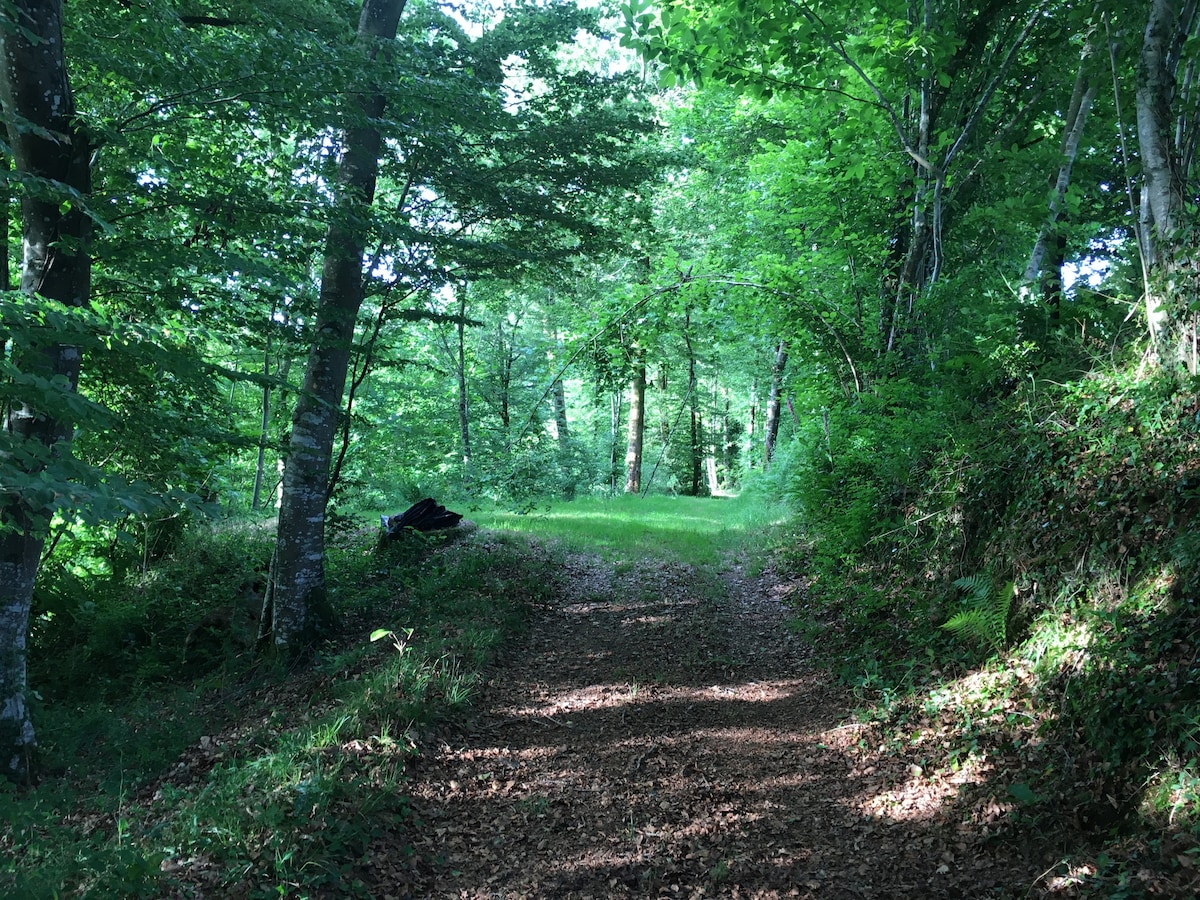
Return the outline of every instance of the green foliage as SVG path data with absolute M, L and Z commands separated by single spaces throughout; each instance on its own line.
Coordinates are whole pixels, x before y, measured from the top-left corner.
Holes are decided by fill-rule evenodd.
M 230 610 L 234 622 L 220 621 L 216 653 L 201 669 L 220 667 L 250 647 L 253 627 L 239 624 L 243 615 L 249 617 L 261 602 L 274 537 L 262 522 L 196 522 L 183 533 L 172 553 L 150 563 L 136 545 L 137 565 L 125 565 L 126 545 L 109 530 L 78 528 L 62 540 L 54 556 L 43 566 L 35 591 L 30 646 L 30 684 L 49 700 L 92 699 L 121 695 L 200 674 L 194 666 L 186 665 L 188 640 L 197 624 L 215 611 Z
M 52 774 L 36 792 L 19 794 L 0 788 L 0 894 L 7 896 L 158 896 L 203 886 L 206 891 L 250 890 L 259 895 L 285 890 L 369 896 L 356 875 L 356 864 L 376 837 L 401 827 L 409 814 L 402 781 L 406 758 L 418 750 L 423 729 L 467 707 L 480 681 L 480 669 L 523 624 L 530 606 L 547 599 L 554 558 L 511 537 L 457 543 L 449 554 L 434 540 L 419 554 L 374 547 L 375 525 L 340 534 L 331 542 L 330 593 L 341 614 L 342 630 L 331 636 L 309 672 L 235 671 L 171 689 L 102 677 L 103 689 L 96 691 L 80 671 L 71 693 L 43 712 L 40 740 Z M 186 536 L 177 559 L 162 560 L 152 571 L 172 578 L 183 572 L 210 579 L 214 592 L 248 561 L 241 554 L 257 540 L 258 525 L 251 523 Z M 113 825 L 81 833 L 68 811 L 89 808 Z M 406 637 L 403 653 L 367 640 L 372 629 Z M 54 648 L 41 643 L 31 648 L 34 664 L 43 673 Z M 156 797 L 136 793 L 147 779 L 163 779 Z M 165 774 L 183 763 L 179 785 Z M 193 768 L 204 777 L 185 789 Z
M 995 587 L 991 574 L 977 573 L 956 580 L 953 585 L 966 593 L 962 601 L 962 608 L 941 626 L 959 638 L 981 644 L 995 653 L 1002 652 L 1007 640 L 1009 618 L 1015 585 L 1013 580 Z

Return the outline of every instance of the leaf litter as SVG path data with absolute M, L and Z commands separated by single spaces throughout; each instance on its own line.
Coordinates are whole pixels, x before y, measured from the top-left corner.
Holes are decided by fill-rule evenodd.
M 888 752 L 877 726 L 848 720 L 853 698 L 812 662 L 804 642 L 787 628 L 789 590 L 768 573 L 752 578 L 730 565 L 718 580 L 683 564 L 645 560 L 613 566 L 596 557 L 575 554 L 548 574 L 558 597 L 492 668 L 469 718 L 428 737 L 406 772 L 411 812 L 401 827 L 380 831 L 360 875 L 376 897 L 534 898 L 683 897 L 771 898 L 1024 897 L 1047 895 L 1045 849 L 997 839 L 996 822 L 1008 809 L 977 787 L 989 775 L 983 763 L 928 774 L 916 761 Z M 1075 896 L 1073 880 L 1059 878 L 1053 896 Z

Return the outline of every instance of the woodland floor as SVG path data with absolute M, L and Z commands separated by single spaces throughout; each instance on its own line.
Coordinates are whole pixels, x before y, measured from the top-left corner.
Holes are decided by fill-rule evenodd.
M 1071 896 L 1069 886 L 1047 880 L 1039 849 L 997 840 L 991 822 L 998 812 L 983 791 L 973 793 L 969 774 L 928 773 L 883 750 L 871 726 L 848 723 L 853 699 L 807 660 L 810 651 L 784 626 L 791 613 L 771 575 L 748 578 L 733 564 L 718 575 L 679 564 L 645 561 L 611 565 L 592 557 L 574 556 L 546 577 L 557 585 L 557 602 L 536 611 L 530 629 L 491 670 L 469 720 L 441 733 L 410 765 L 411 828 L 378 839 L 364 879 L 376 897 L 554 898 L 687 897 L 925 898 Z

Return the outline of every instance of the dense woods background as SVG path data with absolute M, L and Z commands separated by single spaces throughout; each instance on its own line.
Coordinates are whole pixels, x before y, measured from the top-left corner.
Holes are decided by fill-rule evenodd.
M 195 676 L 181 661 L 185 634 L 215 608 L 266 607 L 243 641 L 294 661 L 335 627 L 340 599 L 326 584 L 327 534 L 421 499 L 515 507 L 618 493 L 744 494 L 786 510 L 780 559 L 807 579 L 801 622 L 842 621 L 845 678 L 867 690 L 903 693 L 922 672 L 1002 659 L 1033 702 L 1058 707 L 1053 742 L 1074 765 L 1103 773 L 1095 796 L 1065 804 L 1085 820 L 1109 799 L 1121 820 L 1140 803 L 1194 825 L 1197 804 L 1196 511 L 1200 503 L 1196 229 L 1197 17 L 1193 0 L 1050 0 L 630 3 L 618 8 L 552 2 L 440 5 L 419 0 L 207 2 L 11 0 L 0 6 L 4 250 L 0 260 L 0 768 L 17 783 L 34 775 L 33 697 L 48 707 L 78 696 L 77 672 L 143 691 Z M 217 586 L 158 583 L 200 541 L 230 576 Z M 1021 784 L 1032 807 L 1056 797 L 1050 774 Z

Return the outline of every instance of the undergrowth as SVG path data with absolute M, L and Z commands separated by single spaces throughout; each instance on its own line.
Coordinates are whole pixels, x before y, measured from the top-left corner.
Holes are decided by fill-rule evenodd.
M 1200 542 L 1193 520 L 1200 507 L 1200 406 L 1194 384 L 1133 373 L 1078 376 L 1053 385 L 1028 378 L 1004 396 L 973 407 L 906 381 L 884 383 L 869 398 L 839 407 L 797 441 L 785 486 L 802 512 L 801 531 L 782 559 L 806 588 L 794 622 L 854 691 L 863 715 L 881 722 L 897 752 L 920 756 L 926 769 L 948 772 L 971 763 L 992 772 L 977 794 L 959 797 L 956 814 L 1015 839 L 1070 849 L 1048 862 L 1048 879 L 1070 876 L 1083 889 L 1116 897 L 1156 892 L 1183 896 L 1200 886 L 1196 873 L 1200 855 L 1200 739 Z
M 550 556 L 521 539 L 488 537 L 443 546 L 437 538 L 377 546 L 373 528 L 335 536 L 330 549 L 329 578 L 342 626 L 307 669 L 289 671 L 258 665 L 250 652 L 238 652 L 200 673 L 120 672 L 121 638 L 85 640 L 73 621 L 67 637 L 47 631 L 33 647 L 35 686 L 54 696 L 41 710 L 39 739 L 51 773 L 35 791 L 0 790 L 0 897 L 228 896 L 371 895 L 355 873 L 374 839 L 410 826 L 403 781 L 407 762 L 441 721 L 468 706 L 485 667 L 505 641 L 521 628 L 529 609 L 547 596 Z M 194 584 L 225 592 L 256 565 L 232 552 L 229 544 L 253 545 L 255 531 L 234 525 L 194 534 L 189 545 L 142 579 L 149 586 L 189 572 Z M 167 657 L 178 659 L 180 630 L 164 621 L 169 611 L 142 609 L 137 598 L 129 598 L 136 615 L 95 602 L 94 618 L 144 623 Z M 54 673 L 46 656 L 66 646 L 84 654 L 105 673 L 101 679 L 80 678 L 74 693 L 68 673 Z M 411 636 L 401 644 L 368 639 L 376 628 Z M 202 601 L 200 589 L 174 611 Z

